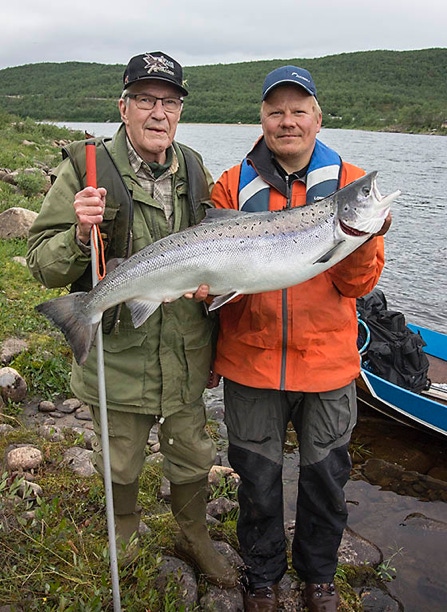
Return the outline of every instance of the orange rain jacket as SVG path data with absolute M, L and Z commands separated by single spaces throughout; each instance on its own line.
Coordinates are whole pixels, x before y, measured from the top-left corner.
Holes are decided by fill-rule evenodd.
M 375 236 L 339 263 L 312 279 L 288 289 L 244 296 L 229 303 L 220 309 L 220 327 L 214 371 L 228 379 L 251 387 L 304 392 L 323 392 L 337 389 L 348 384 L 359 375 L 360 360 L 357 348 L 356 298 L 370 292 L 377 283 L 384 265 L 384 238 Z M 240 164 L 224 172 L 213 188 L 212 199 L 217 208 L 238 209 L 238 192 Z M 340 188 L 365 174 L 364 170 L 343 161 L 340 179 Z M 306 192 L 304 182 L 294 181 L 292 185 L 291 206 L 305 205 Z M 271 186 L 269 210 L 283 209 L 286 205 L 286 196 Z M 254 166 L 265 181 L 271 184 L 263 163 L 262 173 Z

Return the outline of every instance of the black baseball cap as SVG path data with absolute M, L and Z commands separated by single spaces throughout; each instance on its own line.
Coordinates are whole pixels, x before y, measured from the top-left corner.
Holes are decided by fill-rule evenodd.
M 125 89 L 135 82 L 151 79 L 165 81 L 176 86 L 181 92 L 183 96 L 187 96 L 188 92 L 184 86 L 182 66 L 175 60 L 162 52 L 156 51 L 135 56 L 130 59 L 123 76 L 123 84 Z

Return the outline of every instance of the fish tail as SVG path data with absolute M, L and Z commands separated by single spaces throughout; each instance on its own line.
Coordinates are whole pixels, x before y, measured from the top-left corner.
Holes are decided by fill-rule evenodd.
M 83 298 L 86 294 L 85 292 L 77 292 L 47 301 L 36 306 L 36 310 L 45 316 L 57 327 L 61 330 L 73 350 L 73 354 L 78 364 L 82 365 L 86 360 L 94 340 L 99 322 L 93 322 L 86 313 Z

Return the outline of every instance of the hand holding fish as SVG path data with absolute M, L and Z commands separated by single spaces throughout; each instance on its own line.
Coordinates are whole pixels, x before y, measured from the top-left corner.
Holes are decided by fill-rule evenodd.
M 211 389 L 216 388 L 219 384 L 222 377 L 220 374 L 211 370 L 209 376 L 208 381 L 206 387 L 207 389 Z
M 382 227 L 378 232 L 373 235 L 376 236 L 382 236 L 386 234 L 390 227 L 392 223 L 392 216 L 391 212 L 389 212 L 383 223 Z
M 189 292 L 185 294 L 184 295 L 185 298 L 190 299 L 194 298 L 197 302 L 201 302 L 205 300 L 208 296 L 209 292 L 209 286 L 205 284 L 201 284 L 195 292 Z
M 97 188 L 91 187 L 87 187 L 76 194 L 74 204 L 75 213 L 77 218 L 77 226 L 76 235 L 77 239 L 87 245 L 90 238 L 90 231 L 92 226 L 103 222 L 103 215 L 105 207 L 106 193 L 106 189 L 101 187 Z

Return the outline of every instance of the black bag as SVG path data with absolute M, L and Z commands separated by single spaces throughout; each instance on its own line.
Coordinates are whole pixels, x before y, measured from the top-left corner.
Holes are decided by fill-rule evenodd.
M 427 345 L 421 335 L 412 331 L 406 324 L 404 315 L 396 311 L 388 310 L 385 296 L 381 290 L 374 289 L 371 293 L 357 300 L 357 308 L 359 319 L 359 326 L 358 347 L 362 354 L 362 364 L 363 368 L 392 383 L 417 393 L 429 388 L 430 384 L 428 376 L 429 361 L 422 348 Z M 364 351 L 360 350 L 367 340 L 367 330 L 370 334 L 369 342 L 366 346 Z M 362 324 L 362 320 L 366 325 L 367 329 Z

